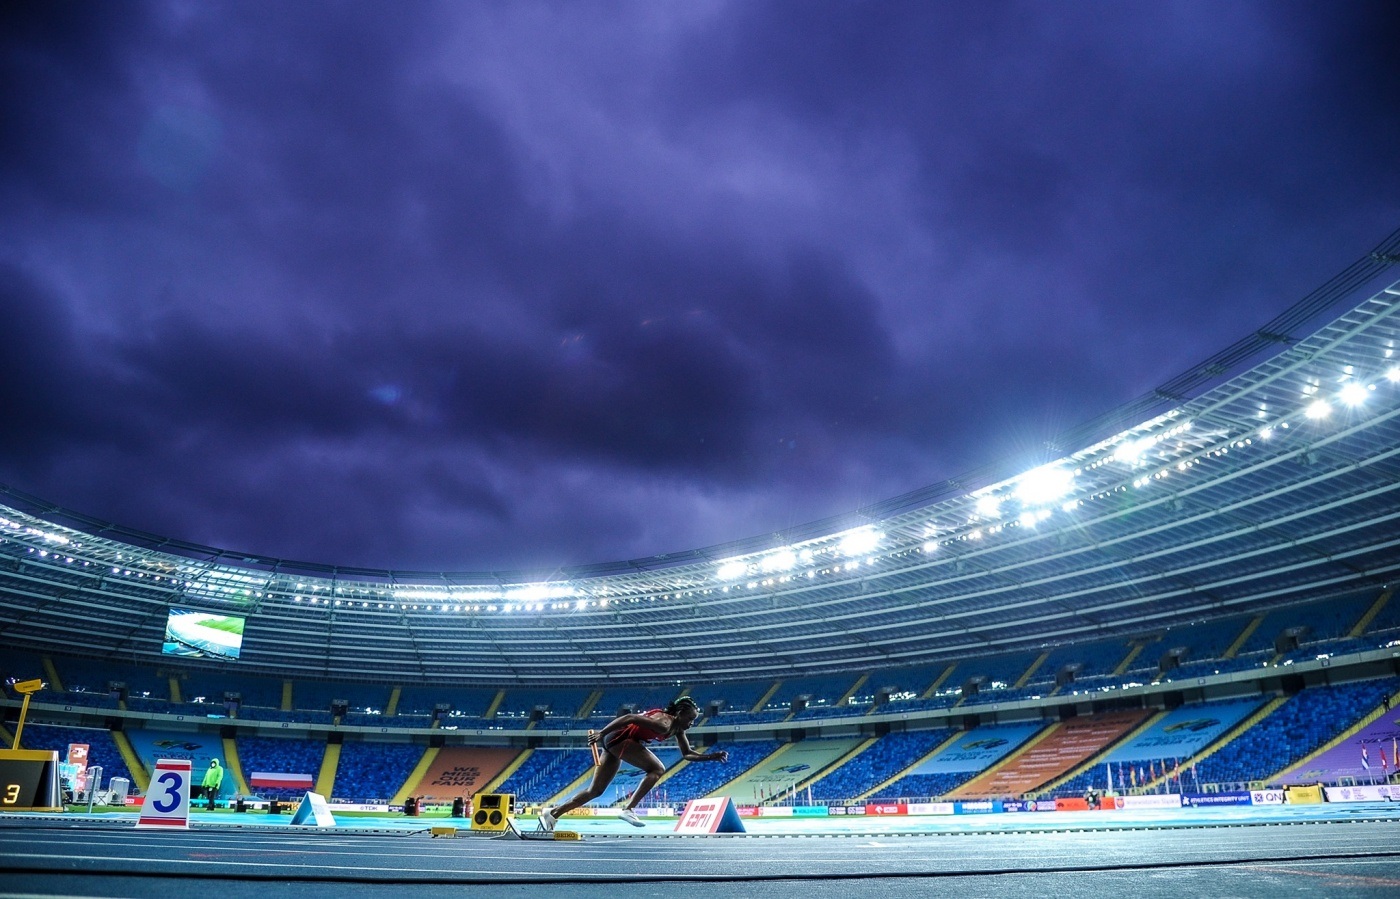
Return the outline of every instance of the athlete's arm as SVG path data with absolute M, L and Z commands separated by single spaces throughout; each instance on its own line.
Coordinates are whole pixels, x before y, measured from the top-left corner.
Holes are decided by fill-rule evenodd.
M 727 761 L 728 755 L 727 751 L 717 751 L 702 753 L 695 751 L 691 746 L 684 732 L 676 734 L 677 745 L 681 752 L 682 758 L 688 761 L 718 761 L 723 762 Z

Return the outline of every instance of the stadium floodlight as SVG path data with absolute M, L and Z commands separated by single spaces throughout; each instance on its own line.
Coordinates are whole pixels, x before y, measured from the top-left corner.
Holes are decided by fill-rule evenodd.
M 1339 393 L 1339 398 L 1348 406 L 1354 407 L 1360 405 L 1366 401 L 1368 394 L 1367 387 L 1356 381 L 1350 381 L 1343 386 Z
M 1038 520 L 1036 514 L 1032 511 L 1027 510 L 1021 513 L 1018 519 L 1019 523 L 1025 527 L 1034 527 Z
M 761 559 L 760 569 L 765 572 L 770 573 L 790 570 L 797 565 L 797 555 L 789 549 L 783 549 Z
M 1047 465 L 1033 470 L 1022 476 L 1017 485 L 1015 495 L 1023 505 L 1040 505 L 1052 503 L 1071 493 L 1075 486 L 1074 473 L 1069 469 L 1056 465 Z
M 1001 502 L 1000 498 L 992 494 L 987 494 L 978 498 L 975 505 L 975 508 L 978 515 L 985 518 L 995 518 L 999 516 Z
M 542 610 L 544 600 L 572 598 L 578 593 L 573 587 L 547 584 L 529 584 L 510 589 L 506 598 L 518 602 L 537 603 Z
M 1386 378 L 1393 383 L 1400 383 L 1400 366 L 1392 367 L 1386 372 Z
M 872 527 L 866 526 L 850 532 L 843 537 L 838 546 L 839 552 L 846 556 L 853 556 L 864 555 L 876 549 L 883 535 Z
M 1152 437 L 1145 437 L 1137 440 L 1128 440 L 1118 446 L 1114 451 L 1113 458 L 1117 461 L 1129 464 L 1136 464 L 1140 461 L 1143 454 L 1157 442 Z
M 734 580 L 743 577 L 746 573 L 748 569 L 748 565 L 744 562 L 739 560 L 730 560 L 721 564 L 715 575 L 721 580 Z
M 1315 420 L 1320 420 L 1327 417 L 1331 411 L 1331 405 L 1324 400 L 1319 399 L 1310 404 L 1305 410 L 1305 416 L 1310 419 Z

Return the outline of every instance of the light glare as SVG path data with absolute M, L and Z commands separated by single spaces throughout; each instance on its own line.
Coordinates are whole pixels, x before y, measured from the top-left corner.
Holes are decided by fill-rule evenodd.
M 1028 473 L 1022 477 L 1016 488 L 1016 496 L 1025 505 L 1038 505 L 1051 503 L 1069 494 L 1074 488 L 1074 475 L 1070 470 L 1056 466 L 1044 466 Z
M 873 551 L 878 545 L 883 535 L 872 528 L 866 527 L 851 532 L 843 538 L 839 545 L 839 550 L 843 555 L 850 556 L 862 555 Z
M 1346 405 L 1354 407 L 1363 404 L 1367 398 L 1368 392 L 1365 386 L 1355 381 L 1348 383 L 1342 387 L 1339 394 L 1340 398 Z

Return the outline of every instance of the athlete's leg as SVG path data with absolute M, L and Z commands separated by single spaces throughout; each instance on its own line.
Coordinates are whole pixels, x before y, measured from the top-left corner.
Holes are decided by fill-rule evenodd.
M 629 799 L 626 808 L 629 810 L 634 809 L 655 785 L 665 772 L 664 764 L 648 749 L 639 742 L 629 742 L 622 747 L 622 755 L 624 760 L 646 773 Z
M 589 786 L 579 791 L 573 796 L 549 812 L 555 818 L 582 806 L 593 799 L 602 795 L 619 770 L 620 762 L 618 757 L 609 752 L 603 754 L 599 764 L 595 769 L 593 779 Z

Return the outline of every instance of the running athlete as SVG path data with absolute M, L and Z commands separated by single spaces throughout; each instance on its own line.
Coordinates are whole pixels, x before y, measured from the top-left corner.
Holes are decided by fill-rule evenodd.
M 728 751 L 697 752 L 690 745 L 685 733 L 700 715 L 696 701 L 687 696 L 676 699 L 664 709 L 653 709 L 644 713 L 619 716 L 588 737 L 589 743 L 601 745 L 604 752 L 595 770 L 592 783 L 558 806 L 540 811 L 539 827 L 546 832 L 552 832 L 558 818 L 603 794 L 618 772 L 621 762 L 625 761 L 646 773 L 630 797 L 620 818 L 637 827 L 645 826 L 634 810 L 665 772 L 664 764 L 643 744 L 662 741 L 674 735 L 683 759 L 690 761 L 728 761 Z

